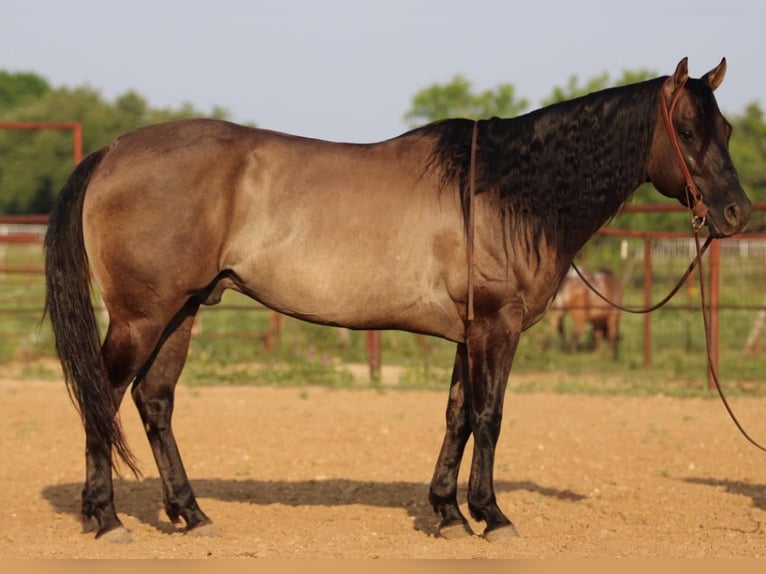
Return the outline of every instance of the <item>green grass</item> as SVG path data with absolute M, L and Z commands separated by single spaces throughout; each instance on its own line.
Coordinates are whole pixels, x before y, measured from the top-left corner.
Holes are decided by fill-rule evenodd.
M 41 273 L 0 273 L 0 364 L 16 361 L 27 362 L 32 361 L 40 357 L 53 356 L 52 335 L 49 325 L 41 322 L 44 297 L 44 279 Z M 23 270 L 42 269 L 42 256 L 40 248 L 35 246 L 0 245 L 0 267 Z
M 616 361 L 607 349 L 574 353 L 563 351 L 546 319 L 525 333 L 519 346 L 508 388 L 516 392 L 545 392 L 601 394 L 666 394 L 678 396 L 712 396 L 707 384 L 705 345 L 700 309 L 682 309 L 683 305 L 699 305 L 696 285 L 685 286 L 667 308 L 650 315 L 653 348 L 650 367 L 643 364 L 643 315 L 622 314 L 620 354 Z M 386 380 L 371 383 L 366 376 L 365 333 L 351 332 L 346 338 L 339 329 L 313 325 L 283 317 L 279 344 L 267 351 L 260 336 L 269 329 L 270 314 L 241 295 L 227 291 L 220 306 L 201 310 L 201 333 L 193 339 L 182 382 L 191 385 L 228 384 L 352 387 L 389 384 Z M 14 366 L 13 372 L 22 377 L 57 378 L 54 362 L 53 340 L 47 320 L 39 325 L 44 293 L 42 274 L 13 274 L 0 275 L 0 368 Z M 447 388 L 454 355 L 455 344 L 434 338 L 419 338 L 409 333 L 385 332 L 382 337 L 382 365 L 398 367 L 397 389 Z M 720 375 L 729 395 L 766 395 L 764 355 L 743 356 L 742 351 L 756 314 L 753 310 L 721 310 Z M 761 261 L 722 259 L 722 303 L 762 304 L 763 265 Z M 627 277 L 625 302 L 631 306 L 643 305 L 641 266 L 620 259 L 613 244 L 600 244 L 598 248 L 586 253 L 580 264 L 594 268 L 603 260 Z M 689 261 L 655 262 L 653 301 L 664 297 Z M 42 268 L 40 249 L 36 246 L 6 246 L 4 267 Z

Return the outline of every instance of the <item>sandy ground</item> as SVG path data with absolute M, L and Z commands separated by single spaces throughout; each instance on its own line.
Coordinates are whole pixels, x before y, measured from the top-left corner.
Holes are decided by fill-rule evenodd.
M 179 388 L 174 425 L 184 459 L 202 508 L 214 521 L 220 536 L 202 538 L 179 533 L 163 514 L 159 481 L 135 409 L 129 399 L 122 408 L 123 423 L 145 473 L 145 479 L 122 478 L 116 482 L 117 509 L 134 539 L 129 545 L 95 540 L 92 527 L 82 528 L 78 515 L 83 472 L 83 432 L 62 382 L 4 381 L 0 383 L 0 558 L 101 558 L 607 558 L 764 557 L 766 553 L 766 456 L 740 437 L 718 401 L 698 399 L 603 397 L 509 393 L 497 459 L 496 483 L 499 502 L 518 527 L 521 538 L 493 544 L 478 537 L 449 541 L 435 537 L 437 520 L 427 502 L 428 485 L 442 437 L 446 392 L 422 392 L 236 387 Z M 732 403 L 751 434 L 766 440 L 766 399 L 735 399 Z M 460 483 L 468 481 L 466 465 Z

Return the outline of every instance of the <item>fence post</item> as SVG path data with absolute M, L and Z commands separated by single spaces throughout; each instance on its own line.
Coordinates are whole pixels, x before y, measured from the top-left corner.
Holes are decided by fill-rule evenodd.
M 269 326 L 264 336 L 264 350 L 270 351 L 280 342 L 281 336 L 281 314 L 273 311 L 269 315 Z
M 651 258 L 652 244 L 652 237 L 647 235 L 644 238 L 643 278 L 644 298 L 644 306 L 649 307 L 652 303 L 652 262 Z M 652 355 L 651 324 L 651 313 L 643 313 L 643 367 L 651 367 Z
M 73 160 L 75 167 L 83 160 L 83 135 L 82 124 L 79 122 L 73 122 L 72 126 L 73 134 Z
M 370 371 L 370 378 L 373 383 L 380 382 L 381 372 L 381 331 L 366 331 L 366 348 Z

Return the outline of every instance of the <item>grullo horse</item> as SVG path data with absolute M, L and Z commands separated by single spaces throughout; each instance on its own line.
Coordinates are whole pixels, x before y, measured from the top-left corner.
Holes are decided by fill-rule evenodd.
M 97 521 L 97 536 L 129 538 L 115 510 L 112 477 L 115 454 L 138 473 L 116 413 L 129 387 L 160 472 L 165 510 L 171 519 L 198 533 L 212 524 L 197 502 L 183 465 L 171 425 L 175 386 L 184 366 L 194 318 L 200 306 L 217 304 L 224 289 L 233 289 L 281 313 L 320 324 L 357 329 L 398 329 L 450 340 L 457 344 L 446 412 L 446 431 L 430 486 L 430 502 L 440 519 L 439 532 L 447 538 L 472 532 L 458 504 L 458 472 L 468 438 L 474 441 L 467 498 L 471 516 L 485 523 L 484 538 L 494 540 L 516 534 L 515 527 L 496 503 L 493 472 L 506 386 L 520 335 L 542 318 L 575 254 L 643 183 L 652 182 L 659 192 L 693 208 L 715 238 L 743 231 L 753 209 L 740 184 L 728 152 L 730 125 L 720 113 L 713 93 L 725 76 L 725 60 L 699 79 L 688 78 L 686 58 L 671 76 L 606 90 L 508 119 L 441 121 L 374 144 L 333 143 L 211 120 L 185 120 L 144 127 L 123 135 L 86 157 L 66 182 L 53 209 L 45 242 L 46 302 L 66 383 L 84 423 L 86 474 L 81 515 Z M 100 291 L 110 321 L 102 341 L 91 303 L 90 276 Z

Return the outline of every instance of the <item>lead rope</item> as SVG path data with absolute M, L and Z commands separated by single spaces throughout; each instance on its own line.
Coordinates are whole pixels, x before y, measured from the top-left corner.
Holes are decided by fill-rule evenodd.
M 669 302 L 682 286 L 691 274 L 696 266 L 701 263 L 701 259 L 712 241 L 712 237 L 708 236 L 703 246 L 701 248 L 697 242 L 697 255 L 691 262 L 686 271 L 673 288 L 662 300 L 650 306 L 638 308 L 624 306 L 611 300 L 598 290 L 585 276 L 579 267 L 573 261 L 571 265 L 585 285 L 595 294 L 604 301 L 610 305 L 625 312 L 636 314 L 645 314 L 657 310 Z
M 706 346 L 706 351 L 708 363 L 708 370 L 713 380 L 718 394 L 727 412 L 737 428 L 747 441 L 760 450 L 766 452 L 766 448 L 750 436 L 739 421 L 729 403 L 721 385 L 715 368 L 711 350 L 711 334 L 708 315 L 709 311 L 707 304 L 704 283 L 704 274 L 701 258 L 699 264 L 700 269 L 699 276 L 700 294 Z M 698 228 L 695 228 L 695 239 L 698 255 L 700 251 Z
M 665 89 L 675 80 L 670 76 L 664 83 L 660 91 L 660 104 L 661 114 L 665 128 L 686 182 L 685 193 L 692 212 L 692 225 L 698 242 L 698 230 L 704 225 L 708 209 L 689 170 L 672 123 L 672 116 L 684 87 L 686 80 L 676 87 L 669 107 L 665 98 Z M 692 272 L 695 266 L 701 262 L 701 258 L 712 240 L 712 237 L 708 236 L 702 249 L 697 248 L 697 255 L 688 268 L 686 272 L 667 296 L 658 303 L 645 308 L 628 308 L 611 301 L 598 291 L 584 276 L 574 262 L 571 264 L 583 282 L 597 295 L 607 303 L 626 312 L 639 314 L 651 312 L 665 305 L 677 292 Z
M 662 116 L 665 127 L 686 181 L 685 191 L 688 199 L 690 195 L 694 203 L 690 208 L 692 212 L 692 222 L 697 254 L 682 278 L 668 296 L 659 303 L 645 309 L 630 309 L 617 304 L 611 301 L 598 291 L 584 276 L 573 261 L 572 266 L 583 281 L 594 293 L 609 304 L 622 310 L 633 313 L 646 313 L 657 309 L 669 301 L 688 277 L 696 264 L 700 267 L 699 277 L 701 302 L 709 373 L 713 379 L 717 392 L 726 410 L 736 427 L 747 441 L 760 450 L 766 452 L 766 448 L 749 435 L 737 418 L 726 397 L 713 364 L 711 348 L 711 336 L 706 308 L 706 297 L 704 287 L 704 274 L 702 264 L 702 257 L 712 240 L 712 236 L 708 236 L 702 248 L 699 242 L 699 230 L 704 225 L 708 210 L 691 175 L 678 142 L 677 136 L 672 124 L 672 114 L 679 99 L 685 80 L 677 89 L 668 108 L 664 95 L 664 84 L 660 95 Z M 670 83 L 674 79 L 668 78 L 665 83 Z
M 474 261 L 474 211 L 473 206 L 475 190 L 475 174 L 476 152 L 478 133 L 478 121 L 474 121 L 472 132 L 470 155 L 469 178 L 469 187 L 467 200 L 467 291 L 467 324 L 470 324 L 474 318 L 474 283 L 473 279 Z
M 753 439 L 745 430 L 734 413 L 724 393 L 714 366 L 711 350 L 711 334 L 709 326 L 704 285 L 704 278 L 699 241 L 699 229 L 704 225 L 708 210 L 690 173 L 679 144 L 675 129 L 672 124 L 672 114 L 681 94 L 684 83 L 677 87 L 669 108 L 664 96 L 664 88 L 661 94 L 661 106 L 664 123 L 686 181 L 686 194 L 691 196 L 694 202 L 692 209 L 692 221 L 697 251 L 697 257 L 700 268 L 699 279 L 701 300 L 708 364 L 708 369 L 714 381 L 716 389 L 727 412 L 741 434 L 755 447 L 766 452 L 766 448 Z M 708 237 L 705 246 L 706 248 L 712 238 Z M 673 82 L 672 77 L 665 82 Z

